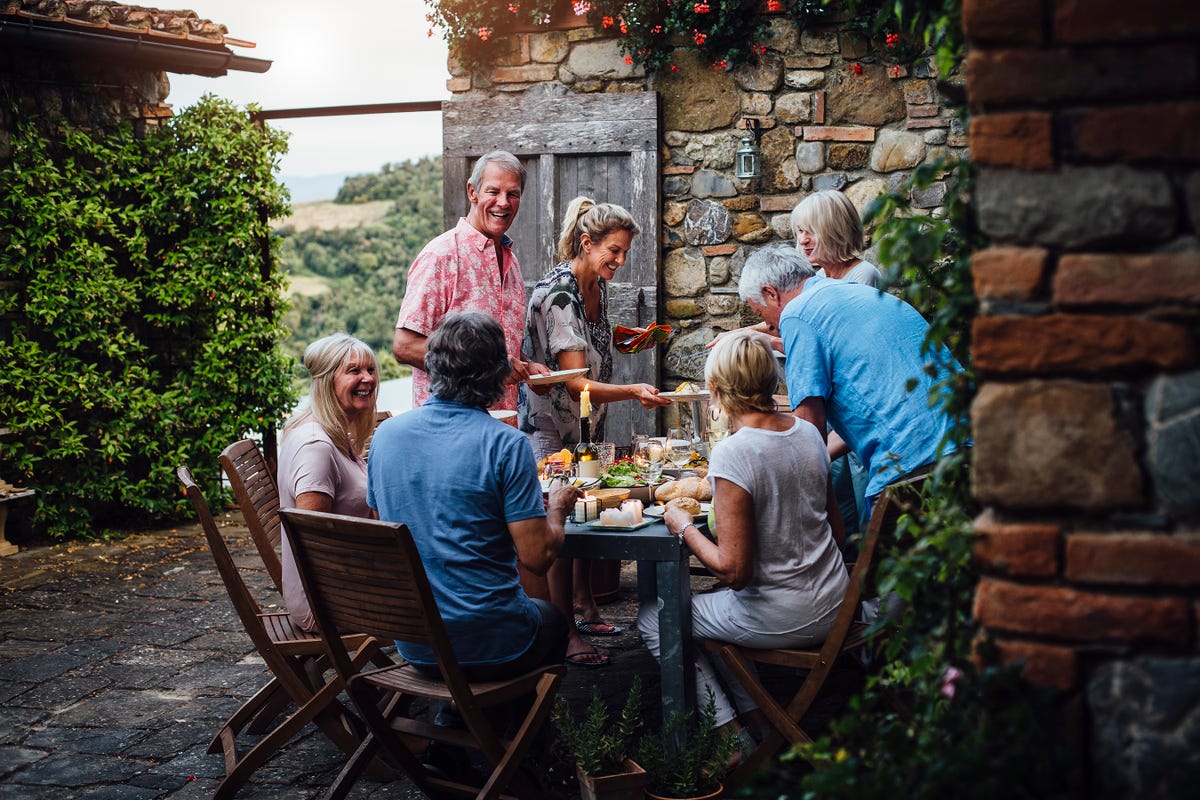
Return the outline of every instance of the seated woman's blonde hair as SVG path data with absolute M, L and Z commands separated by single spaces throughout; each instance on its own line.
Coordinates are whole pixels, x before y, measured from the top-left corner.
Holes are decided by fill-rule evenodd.
M 767 336 L 757 331 L 739 330 L 722 336 L 709 353 L 705 368 L 705 379 L 713 399 L 726 414 L 735 415 L 751 412 L 771 412 L 775 410 L 774 394 L 778 384 L 778 371 L 775 356 Z

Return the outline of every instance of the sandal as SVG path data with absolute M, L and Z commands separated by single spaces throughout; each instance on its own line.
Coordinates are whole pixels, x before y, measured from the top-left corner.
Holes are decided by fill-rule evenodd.
M 564 664 L 568 666 L 576 666 L 588 668 L 598 668 L 606 666 L 610 663 L 610 659 L 608 655 L 597 650 L 588 651 L 582 651 L 567 655 L 564 659 Z
M 602 636 L 615 636 L 623 633 L 623 629 L 598 617 L 591 620 L 580 620 L 576 621 L 576 627 L 583 635 Z

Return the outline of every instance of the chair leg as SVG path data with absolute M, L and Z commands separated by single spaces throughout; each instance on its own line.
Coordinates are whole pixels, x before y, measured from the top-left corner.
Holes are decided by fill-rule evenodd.
M 517 770 L 533 742 L 533 737 L 541 727 L 548 715 L 562 676 L 551 674 L 544 674 L 538 682 L 534 702 L 517 733 L 478 796 L 482 800 L 493 800 L 501 796 L 501 792 L 518 776 Z M 520 796 L 536 798 L 536 787 L 521 786 L 513 788 L 521 792 Z M 526 796 L 526 790 L 534 793 Z

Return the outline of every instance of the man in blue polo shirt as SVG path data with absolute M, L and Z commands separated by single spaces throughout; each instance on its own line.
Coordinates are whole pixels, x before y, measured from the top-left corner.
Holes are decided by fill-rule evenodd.
M 739 297 L 778 331 L 786 358 L 785 376 L 793 413 L 825 432 L 828 422 L 831 459 L 853 450 L 863 462 L 869 479 L 866 495 L 869 503 L 889 484 L 930 464 L 943 454 L 957 449 L 949 437 L 954 423 L 937 405 L 930 407 L 930 392 L 935 384 L 961 368 L 944 347 L 923 353 L 928 324 L 912 306 L 872 287 L 820 277 L 794 248 L 780 245 L 760 249 L 747 260 L 739 281 Z

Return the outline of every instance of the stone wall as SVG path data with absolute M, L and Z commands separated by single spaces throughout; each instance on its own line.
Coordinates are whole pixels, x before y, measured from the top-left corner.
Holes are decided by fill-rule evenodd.
M 794 205 L 812 190 L 843 189 L 860 209 L 886 188 L 899 186 L 914 167 L 944 154 L 965 152 L 966 138 L 957 119 L 947 112 L 937 90 L 934 66 L 928 59 L 898 70 L 871 57 L 862 38 L 832 25 L 800 30 L 786 17 L 770 14 L 770 32 L 760 64 L 719 72 L 682 54 L 675 62 L 678 70 L 651 77 L 625 63 L 616 41 L 576 21 L 567 29 L 510 34 L 505 40 L 506 53 L 492 71 L 471 74 L 452 63 L 448 86 L 457 101 L 523 92 L 546 96 L 588 92 L 658 91 L 663 104 L 663 224 L 662 317 L 680 330 L 664 359 L 669 374 L 663 383 L 702 377 L 705 345 L 718 330 L 737 327 L 749 321 L 735 291 L 741 265 L 752 250 L 766 242 L 792 239 L 787 218 Z M 762 128 L 763 176 L 752 182 L 734 178 L 734 159 L 746 117 L 757 118 Z M 916 200 L 919 207 L 935 211 L 945 189 L 936 185 Z
M 1133 4 L 1101 0 L 965 0 L 965 28 L 972 48 L 967 63 L 971 152 L 982 169 L 977 195 L 980 224 L 994 244 L 974 258 L 975 285 L 983 306 L 975 325 L 974 356 L 982 380 L 973 413 L 975 495 L 987 509 L 976 522 L 984 574 L 974 610 L 1006 661 L 1020 661 L 1028 681 L 1060 690 L 1063 727 L 1081 758 L 1081 795 L 1181 798 L 1200 774 L 1200 590 L 1200 355 L 1196 344 L 1200 306 L 1200 75 L 1200 5 L 1162 0 Z

